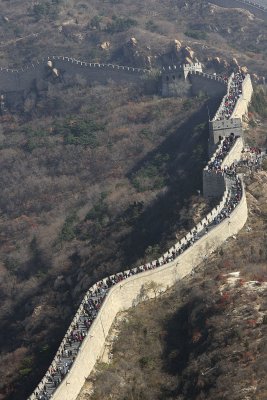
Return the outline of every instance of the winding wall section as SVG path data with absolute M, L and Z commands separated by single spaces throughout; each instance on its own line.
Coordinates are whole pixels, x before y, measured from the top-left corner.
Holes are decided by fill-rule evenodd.
M 151 71 L 146 69 L 123 66 L 112 64 L 93 63 L 81 61 L 70 57 L 58 56 L 53 56 L 37 60 L 36 62 L 17 69 L 9 68 L 0 68 L 0 91 L 5 93 L 31 90 L 36 84 L 39 90 L 46 90 L 49 82 L 48 78 L 52 73 L 52 69 L 48 67 L 48 61 L 52 62 L 52 66 L 59 70 L 60 73 L 59 78 L 67 80 L 69 76 L 72 78 L 78 75 L 85 79 L 88 84 L 95 81 L 102 83 L 105 83 L 109 80 L 113 80 L 117 82 L 133 82 L 138 83 L 141 76 L 149 75 Z
M 210 3 L 226 8 L 242 8 L 252 13 L 256 16 L 261 19 L 267 20 L 267 4 L 266 0 L 259 0 L 254 2 L 245 0 L 209 0 Z
M 146 265 L 131 269 L 104 279 L 96 284 L 88 290 L 67 332 L 48 371 L 28 400 L 44 399 L 63 400 L 75 400 L 86 378 L 90 374 L 102 352 L 107 334 L 117 313 L 135 305 L 144 299 L 142 291 L 146 283 L 153 281 L 161 285 L 163 291 L 187 275 L 229 237 L 239 232 L 245 224 L 247 217 L 247 203 L 243 184 L 237 176 L 231 178 L 230 183 L 226 181 L 225 174 L 219 171 L 222 198 L 218 205 L 195 227 L 182 239 L 160 258 Z M 233 161 L 239 159 L 243 145 L 242 137 L 238 137 L 223 161 L 223 166 L 230 167 Z M 70 362 L 65 352 L 73 348 L 71 342 L 74 337 L 79 337 L 76 357 Z M 88 313 L 93 316 L 89 327 L 84 326 Z M 55 377 L 59 372 L 62 377 L 62 367 L 64 371 L 63 378 L 59 383 Z M 93 309 L 92 304 L 97 304 L 97 312 Z M 64 367 L 66 363 L 68 367 Z
M 8 68 L 0 68 L 0 94 L 4 94 L 8 103 L 12 104 L 18 96 L 24 99 L 31 90 L 44 91 L 48 89 L 49 84 L 58 82 L 62 82 L 67 84 L 80 83 L 90 84 L 94 82 L 105 84 L 109 81 L 113 81 L 117 83 L 126 83 L 139 84 L 147 78 L 153 75 L 151 70 L 111 64 L 93 63 L 81 61 L 69 57 L 57 56 L 51 56 L 18 69 Z M 157 71 L 162 80 L 161 94 L 166 97 L 177 96 L 188 77 L 192 87 L 191 90 L 194 95 L 198 95 L 201 92 L 213 97 L 221 97 L 226 93 L 227 89 L 226 83 L 222 78 L 202 72 L 200 62 L 192 65 L 174 66 L 165 67 Z

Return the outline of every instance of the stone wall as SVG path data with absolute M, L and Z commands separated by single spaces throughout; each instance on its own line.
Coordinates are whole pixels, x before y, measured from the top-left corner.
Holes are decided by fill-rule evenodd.
M 249 103 L 250 103 L 253 91 L 250 75 L 246 75 L 246 76 L 242 84 L 242 93 L 238 99 L 232 114 L 229 119 L 219 119 L 219 112 L 224 102 L 224 98 L 223 98 L 220 106 L 212 121 L 209 122 L 209 151 L 210 155 L 214 153 L 217 145 L 222 137 L 228 136 L 233 133 L 237 136 L 243 137 L 243 127 L 242 120 L 245 114 L 247 114 Z M 231 75 L 229 82 L 232 79 Z
M 203 171 L 203 196 L 207 199 L 212 199 L 217 197 L 220 198 L 223 194 L 225 190 L 225 182 L 223 174 L 217 173 L 214 171 L 210 171 L 207 165 Z M 233 162 L 240 160 L 243 148 L 244 148 L 243 139 L 242 137 L 238 137 L 235 143 L 232 148 L 223 161 L 221 167 L 223 168 L 227 166 L 230 167 Z M 211 158 L 210 162 L 212 162 L 221 148 L 219 145 L 213 157 Z
M 191 71 L 189 75 L 189 79 L 192 85 L 192 95 L 206 95 L 210 97 L 219 98 L 225 95 L 227 91 L 227 83 L 221 78 L 214 75 L 203 73 L 196 71 Z
M 48 57 L 19 69 L 4 68 L 0 68 L 0 93 L 6 94 L 6 99 L 10 102 L 14 101 L 14 94 L 18 94 L 22 99 L 30 91 L 34 89 L 38 91 L 47 90 L 49 83 L 63 82 L 68 84 L 77 82 L 78 83 L 90 84 L 94 82 L 105 84 L 110 81 L 118 83 L 128 83 L 139 84 L 152 74 L 150 70 L 110 64 L 90 63 L 77 60 L 73 58 L 55 56 Z M 191 90 L 194 96 L 202 93 L 212 97 L 220 97 L 226 93 L 227 87 L 225 82 L 220 78 L 213 75 L 202 73 L 202 67 L 200 63 L 191 65 L 175 66 L 163 68 L 160 72 L 162 79 L 161 95 L 165 97 L 182 96 L 189 94 Z M 55 77 L 52 72 L 52 68 L 48 67 L 48 61 L 52 63 L 52 67 L 58 71 L 59 75 Z M 193 88 L 190 88 L 189 82 L 190 82 Z M 185 78 L 189 77 L 189 81 Z
M 140 83 L 144 76 L 150 76 L 150 70 L 110 64 L 89 63 L 80 61 L 72 58 L 54 56 L 52 57 L 48 57 L 19 69 L 12 69 L 0 68 L 0 92 L 2 93 L 28 91 L 35 87 L 40 90 L 46 90 L 49 81 L 55 79 L 52 75 L 52 69 L 48 67 L 47 62 L 51 61 L 54 69 L 55 67 L 59 72 L 59 80 L 68 81 L 75 81 L 75 77 L 80 76 L 87 84 L 94 82 L 106 83 L 110 80 L 117 82 Z
M 140 292 L 144 284 L 152 281 L 162 285 L 164 290 L 170 287 L 177 281 L 183 278 L 191 272 L 196 266 L 202 262 L 203 258 L 209 255 L 225 241 L 228 237 L 238 233 L 245 223 L 247 218 L 247 207 L 245 194 L 243 190 L 243 196 L 240 203 L 233 212 L 230 219 L 226 219 L 209 233 L 201 238 L 198 242 L 183 253 L 174 261 L 156 269 L 132 276 L 126 280 L 119 283 L 110 289 L 105 301 L 101 308 L 97 317 L 94 321 L 89 333 L 82 345 L 74 363 L 70 371 L 65 379 L 57 389 L 52 398 L 54 400 L 75 400 L 86 378 L 91 372 L 98 358 L 101 356 L 107 334 L 117 313 L 136 305 L 140 302 Z M 217 211 L 215 210 L 207 218 L 213 218 Z
M 248 113 L 248 106 L 251 100 L 253 92 L 253 89 L 250 77 L 251 76 L 247 75 L 244 80 L 242 86 L 242 93 L 239 98 L 233 112 L 232 117 L 233 118 L 240 118 L 242 121 L 243 116 Z
M 259 4 L 258 5 L 257 1 L 253 2 L 244 0 L 209 0 L 210 3 L 223 7 L 228 8 L 242 8 L 247 10 L 252 13 L 256 16 L 261 19 L 267 20 L 267 5 L 265 8 Z

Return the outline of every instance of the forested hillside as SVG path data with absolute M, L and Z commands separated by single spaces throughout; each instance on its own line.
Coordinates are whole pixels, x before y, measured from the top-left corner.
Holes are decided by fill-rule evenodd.
M 29 94 L 17 111 L 7 112 L 0 116 L 0 185 L 1 189 L 0 206 L 0 375 L 0 399 L 25 399 L 43 375 L 85 291 L 97 278 L 153 258 L 159 254 L 204 214 L 209 206 L 197 194 L 202 185 L 201 177 L 203 165 L 207 162 L 207 105 L 211 114 L 218 106 L 206 98 L 185 98 L 163 99 L 158 95 L 148 94 L 139 87 L 111 84 L 85 86 L 82 81 L 67 85 L 51 84 L 48 91 L 37 96 Z M 238 63 L 255 73 L 254 80 L 259 82 L 266 71 L 266 24 L 243 10 L 229 12 L 202 1 L 155 1 L 131 2 L 127 0 L 93 1 L 50 0 L 41 2 L 11 0 L 1 2 L 0 31 L 0 67 L 21 66 L 53 54 L 70 56 L 89 61 L 109 62 L 155 69 L 165 65 L 200 60 L 210 72 L 227 73 Z

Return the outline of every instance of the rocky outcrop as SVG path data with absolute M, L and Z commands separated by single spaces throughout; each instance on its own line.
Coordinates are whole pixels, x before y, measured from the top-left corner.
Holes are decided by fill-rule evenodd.
M 135 37 L 131 37 L 127 43 L 123 46 L 123 56 L 126 60 L 128 64 L 139 67 L 142 66 L 146 68 L 151 68 L 152 64 L 152 57 L 150 53 L 150 49 L 146 47 L 142 46 L 143 45 L 139 43 Z
M 179 57 L 181 48 L 182 48 L 182 44 L 179 40 L 175 39 L 174 40 L 171 44 L 171 49 L 175 55 Z
M 181 51 L 184 58 L 184 59 L 188 58 L 186 59 L 191 59 L 193 61 L 194 57 L 195 59 L 195 54 L 193 50 L 188 46 L 184 46 L 186 47 L 182 47 Z
M 99 48 L 102 50 L 109 50 L 111 46 L 111 43 L 109 41 L 105 41 L 103 42 L 99 45 Z
M 224 72 L 228 73 L 234 71 L 232 70 L 240 69 L 242 73 L 247 74 L 249 69 L 245 66 L 241 66 L 236 58 L 233 58 L 229 61 L 223 58 L 221 58 L 216 56 L 214 57 L 208 57 L 206 65 L 207 65 L 207 68 L 213 69 L 215 72 L 220 73 Z

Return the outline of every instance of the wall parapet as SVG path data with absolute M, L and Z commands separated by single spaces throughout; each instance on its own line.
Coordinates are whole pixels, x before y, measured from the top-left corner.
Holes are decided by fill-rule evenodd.
M 233 6 L 236 6 L 237 4 L 245 6 L 251 6 L 261 11 L 266 11 L 267 13 L 267 7 L 265 7 L 262 5 L 258 3 L 247 0 L 232 0 Z M 227 6 L 227 1 L 225 0 L 220 0 L 220 3 L 225 4 L 225 7 L 229 7 L 231 6 Z M 211 0 L 208 1 L 211 3 L 215 3 L 215 1 Z
M 89 83 L 93 81 L 97 81 L 101 83 L 106 83 L 109 79 L 118 82 L 124 81 L 128 82 L 139 83 L 145 77 L 153 76 L 153 71 L 150 69 L 127 66 L 108 63 L 101 63 L 82 61 L 72 57 L 54 55 L 42 58 L 33 63 L 28 64 L 19 68 L 8 68 L 0 67 L 0 94 L 22 93 L 27 92 L 33 88 L 38 88 L 38 90 L 47 90 L 48 86 L 48 82 L 58 79 L 63 82 L 76 80 L 76 75 L 79 75 Z M 210 89 L 208 94 L 214 95 L 214 91 L 220 95 L 225 91 L 226 83 L 222 77 L 202 72 L 202 63 L 196 63 L 194 64 L 174 65 L 161 68 L 157 72 L 163 78 L 162 87 L 162 94 L 168 96 L 176 96 L 178 91 L 173 89 L 180 81 L 187 80 L 188 76 L 196 76 L 210 82 Z M 202 89 L 208 85 L 201 83 Z M 169 79 L 166 83 L 164 78 Z M 195 81 L 193 79 L 193 87 Z
M 248 1 L 250 0 L 207 0 L 211 3 L 225 8 L 243 8 L 252 13 L 256 16 L 261 19 L 267 20 L 267 8 L 260 4 L 256 2 Z
M 203 72 L 197 71 L 192 70 L 191 72 L 190 70 L 190 74 L 195 75 L 199 75 L 204 77 L 208 79 L 217 81 L 225 85 L 226 86 L 227 86 L 227 82 L 225 82 L 225 81 L 222 77 L 215 75 Z
M 14 73 L 18 73 L 23 72 L 30 69 L 34 69 L 43 64 L 46 65 L 48 61 L 63 61 L 67 63 L 75 64 L 81 67 L 98 68 L 114 70 L 114 69 L 127 71 L 148 74 L 152 73 L 150 69 L 141 68 L 126 66 L 115 64 L 110 64 L 91 62 L 83 61 L 76 59 L 72 57 L 62 56 L 48 56 L 41 59 L 42 60 L 37 60 L 35 63 L 27 64 L 26 65 L 16 69 L 12 68 L 8 68 L 0 67 L 0 71 L 2 71 Z
M 250 103 L 253 91 L 251 80 L 249 75 L 246 75 L 245 78 L 242 83 L 242 92 L 235 105 L 231 118 L 239 118 L 242 120 L 243 116 L 248 113 L 247 112 L 249 103 Z

